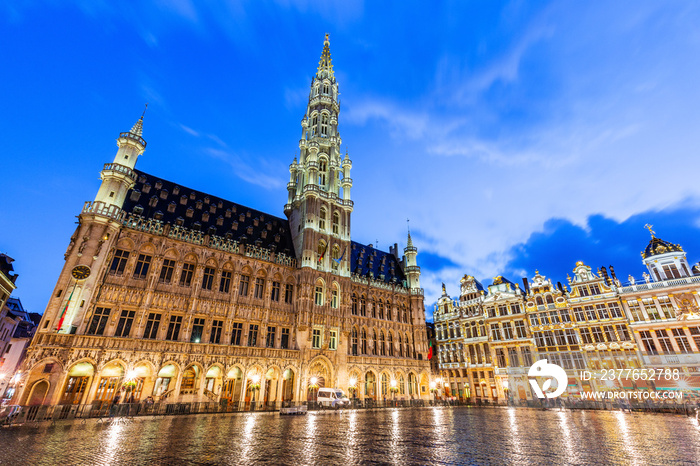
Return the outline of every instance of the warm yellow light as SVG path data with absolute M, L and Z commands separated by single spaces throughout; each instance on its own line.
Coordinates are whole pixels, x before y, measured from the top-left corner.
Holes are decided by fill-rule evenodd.
M 351 378 L 349 382 L 350 386 L 355 386 L 357 382 L 357 379 L 355 378 Z
M 397 384 L 396 380 L 392 379 L 390 383 L 391 387 L 394 388 L 398 385 Z
M 316 377 L 311 377 L 310 381 L 311 383 L 311 385 L 316 385 L 318 380 Z
M 134 370 L 131 370 L 127 372 L 126 376 L 126 380 L 129 381 L 135 379 L 137 374 L 136 373 Z
M 431 389 L 435 389 L 436 387 L 436 382 L 432 381 L 431 383 L 430 381 L 430 387 Z
M 257 384 L 259 382 L 260 378 L 261 377 L 257 374 L 253 374 L 251 377 L 252 382 L 255 384 Z
M 509 384 L 508 380 L 504 380 L 506 381 L 503 381 L 503 386 L 506 390 L 507 388 L 508 390 Z
M 436 381 L 436 383 L 440 384 L 442 381 L 442 379 L 441 378 L 437 378 Z

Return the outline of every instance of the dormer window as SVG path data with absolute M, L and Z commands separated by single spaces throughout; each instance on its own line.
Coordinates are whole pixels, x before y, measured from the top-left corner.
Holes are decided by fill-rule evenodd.
M 171 202 L 168 206 L 168 212 L 170 213 L 174 213 L 176 209 L 177 204 L 175 202 Z
M 188 201 L 188 197 L 186 195 L 182 195 L 180 199 L 180 204 L 182 205 L 186 205 Z
M 188 208 L 186 212 L 186 217 L 191 218 L 193 216 L 194 210 L 191 206 Z
M 197 200 L 195 205 L 198 210 L 202 209 L 203 203 L 201 200 Z

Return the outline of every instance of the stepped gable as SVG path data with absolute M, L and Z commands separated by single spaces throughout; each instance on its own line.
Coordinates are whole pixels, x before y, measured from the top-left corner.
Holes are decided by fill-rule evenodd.
M 288 221 L 233 202 L 164 180 L 138 170 L 134 170 L 138 177 L 136 184 L 127 194 L 123 207 L 126 213 L 139 215 L 145 218 L 158 220 L 166 224 L 176 225 L 210 235 L 215 235 L 246 244 L 250 244 L 294 257 L 293 241 L 290 234 Z

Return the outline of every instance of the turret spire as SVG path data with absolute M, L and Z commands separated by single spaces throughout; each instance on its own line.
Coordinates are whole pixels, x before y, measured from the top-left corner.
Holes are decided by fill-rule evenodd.
M 142 137 L 143 127 L 143 120 L 148 104 L 146 102 L 144 110 L 141 116 L 138 121 L 134 124 L 130 132 L 131 133 L 137 136 Z
M 330 34 L 326 33 L 324 43 L 324 45 L 320 61 L 319 62 L 317 74 L 318 77 L 334 77 L 334 74 L 332 62 L 329 45 L 329 35 Z M 324 72 L 327 74 L 324 76 Z

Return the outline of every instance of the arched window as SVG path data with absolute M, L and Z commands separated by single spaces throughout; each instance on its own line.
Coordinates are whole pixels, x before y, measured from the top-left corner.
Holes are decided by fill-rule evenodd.
M 546 298 L 546 302 L 549 304 L 554 304 L 554 301 L 551 295 L 547 295 Z
M 384 331 L 381 331 L 380 334 L 380 355 L 382 356 L 386 356 L 385 336 Z
M 339 306 L 339 294 L 340 296 L 339 288 L 337 283 L 334 283 L 333 286 L 331 296 L 331 307 L 336 310 Z
M 324 288 L 323 283 L 319 281 L 319 282 L 316 283 L 315 292 L 315 303 L 317 306 L 321 306 L 325 304 L 324 293 Z
M 542 296 L 537 296 L 536 299 L 536 304 L 539 305 L 543 305 L 544 303 L 541 297 Z
M 405 395 L 405 380 L 403 374 L 399 375 L 398 382 L 399 394 L 401 395 Z
M 366 316 L 366 299 L 364 295 L 362 295 L 360 299 L 360 315 L 364 317 Z
M 388 301 L 386 307 L 387 316 L 387 320 L 391 321 L 392 319 L 392 307 L 390 303 Z
M 376 318 L 376 311 L 377 309 L 376 302 L 373 298 L 371 304 L 371 313 L 372 318 Z
M 407 310 L 405 305 L 402 305 L 403 322 L 406 323 L 408 323 L 408 317 Z
M 332 232 L 335 234 L 339 234 L 339 214 L 338 212 L 334 212 L 332 218 Z
M 395 356 L 394 355 L 394 350 L 393 337 L 391 332 L 389 332 L 388 335 L 388 355 L 391 357 Z
M 376 332 L 374 329 L 372 332 L 372 340 L 371 345 L 372 355 L 376 355 L 378 354 L 377 341 L 377 337 Z
M 357 328 L 353 327 L 352 331 L 351 342 L 351 354 L 353 355 L 357 355 L 358 353 L 358 335 Z
M 361 338 L 360 342 L 361 346 L 361 353 L 364 354 L 368 354 L 367 349 L 367 339 L 366 330 L 362 328 L 361 334 Z
M 389 384 L 389 380 L 387 374 L 382 374 L 381 379 L 381 393 L 384 398 L 386 398 L 388 392 Z
M 384 304 L 382 300 L 380 299 L 378 303 L 378 310 L 379 318 L 382 319 L 384 318 Z
M 328 136 L 328 127 L 329 119 L 328 115 L 324 113 L 321 117 L 321 135 L 324 136 Z
M 326 211 L 325 207 L 320 209 L 319 218 L 319 228 L 321 231 L 325 230 L 326 226 Z
M 351 301 L 352 299 L 352 315 L 358 315 L 358 301 L 357 297 L 355 293 L 353 293 L 352 296 Z
M 411 357 L 410 345 L 410 341 L 409 336 L 407 333 L 405 336 L 405 357 Z
M 417 395 L 417 387 L 416 378 L 415 374 L 411 373 L 408 378 L 408 389 L 409 395 Z
M 403 357 L 404 353 L 402 338 L 400 333 L 398 333 L 397 336 L 398 341 L 396 342 L 398 343 L 399 357 Z

